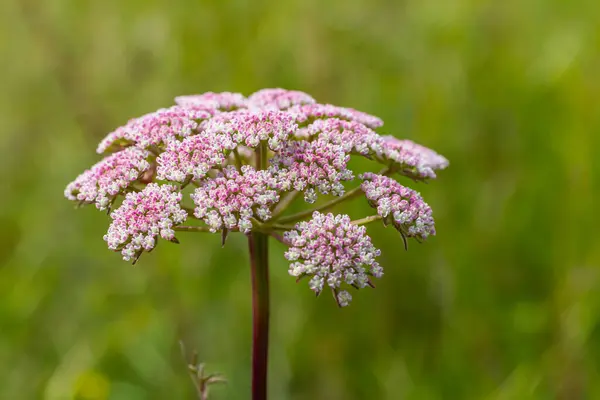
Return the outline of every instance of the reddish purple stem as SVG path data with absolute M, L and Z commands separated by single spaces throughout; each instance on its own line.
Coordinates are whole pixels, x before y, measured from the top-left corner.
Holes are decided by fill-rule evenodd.
M 248 237 L 251 266 L 252 288 L 253 328 L 252 353 L 252 400 L 267 400 L 267 376 L 268 354 L 269 318 L 269 289 L 268 266 L 268 235 L 257 232 L 252 232 Z

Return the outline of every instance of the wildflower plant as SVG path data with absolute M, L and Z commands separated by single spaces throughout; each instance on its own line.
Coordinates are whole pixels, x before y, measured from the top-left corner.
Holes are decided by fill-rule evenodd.
M 237 93 L 211 93 L 177 97 L 173 106 L 133 119 L 104 138 L 96 150 L 106 157 L 80 175 L 65 188 L 65 197 L 82 205 L 89 204 L 108 212 L 112 221 L 104 238 L 109 249 L 120 252 L 123 259 L 135 263 L 144 252 L 150 252 L 161 241 L 178 243 L 178 232 L 204 232 L 220 234 L 224 245 L 229 233 L 239 232 L 248 238 L 253 292 L 253 399 L 266 399 L 266 375 L 269 304 L 268 271 L 268 244 L 270 236 L 289 246 L 284 255 L 289 262 L 289 274 L 298 281 L 305 281 L 316 296 L 329 289 L 340 308 L 353 300 L 349 290 L 374 286 L 373 279 L 383 276 L 383 269 L 376 259 L 381 254 L 367 234 L 365 224 L 378 221 L 397 230 L 406 244 L 409 238 L 421 241 L 436 233 L 431 208 L 416 191 L 400 184 L 393 177 L 403 176 L 417 182 L 434 179 L 437 171 L 446 168 L 449 161 L 432 150 L 411 141 L 375 133 L 383 124 L 379 118 L 353 109 L 318 103 L 307 93 L 277 89 L 263 89 L 247 97 Z M 363 197 L 374 210 L 373 214 L 353 221 L 348 215 L 327 213 L 332 207 L 357 197 Z M 351 157 L 363 157 L 381 164 L 380 170 L 356 175 L 348 166 Z M 290 215 L 285 212 L 295 199 L 301 197 L 307 205 L 305 211 Z M 358 181 L 353 189 L 347 189 L 351 181 Z M 334 198 L 313 204 L 325 196 Z

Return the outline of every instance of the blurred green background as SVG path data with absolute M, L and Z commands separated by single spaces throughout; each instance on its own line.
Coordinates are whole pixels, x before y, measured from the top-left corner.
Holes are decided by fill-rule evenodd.
M 288 275 L 281 244 L 272 244 L 272 333 L 269 382 L 271 399 L 600 399 L 600 235 L 598 231 L 600 192 L 600 37 L 598 1 L 353 0 L 215 1 L 159 0 L 3 0 L 0 7 L 0 399 L 191 399 L 195 397 L 178 346 L 179 338 L 198 351 L 210 370 L 225 373 L 230 383 L 215 389 L 213 399 L 248 399 L 250 382 L 250 297 L 246 242 L 234 234 L 222 250 L 217 236 L 180 234 L 181 246 L 164 245 L 132 267 L 107 249 L 102 239 L 109 218 L 92 207 L 77 210 L 61 196 L 66 184 L 99 158 L 94 152 L 97 141 L 129 118 L 172 104 L 173 96 L 208 91 L 237 91 L 247 94 L 266 86 L 305 90 L 320 101 L 354 107 L 384 118 L 384 132 L 428 145 L 448 157 L 452 165 L 429 185 L 415 185 L 434 209 L 439 236 L 405 251 L 395 230 L 369 227 L 387 273 L 376 289 L 357 292 L 351 308 L 339 310 L 328 295 L 315 299 L 305 284 L 297 285 Z M 354 201 L 352 213 L 367 215 L 367 202 Z

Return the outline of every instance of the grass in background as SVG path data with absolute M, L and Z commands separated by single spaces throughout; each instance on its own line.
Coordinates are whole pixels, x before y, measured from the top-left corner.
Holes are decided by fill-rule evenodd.
M 229 385 L 215 388 L 214 399 L 248 399 L 250 383 L 250 293 L 244 240 L 232 236 L 223 250 L 218 237 L 181 236 L 181 246 L 165 245 L 132 268 L 104 246 L 107 217 L 88 207 L 75 212 L 62 195 L 63 188 L 78 172 L 98 159 L 92 151 L 104 135 L 130 118 L 171 103 L 174 95 L 225 90 L 249 93 L 266 86 L 305 90 L 321 102 L 350 106 L 381 116 L 386 123 L 382 132 L 415 140 L 444 154 L 452 164 L 432 186 L 417 186 L 436 213 L 438 236 L 404 253 L 400 236 L 370 227 L 376 247 L 400 249 L 381 256 L 387 274 L 375 290 L 362 293 L 348 309 L 339 310 L 329 299 L 318 299 L 288 276 L 280 244 L 273 244 L 272 269 L 273 304 L 270 385 L 272 399 L 580 399 L 600 397 L 600 245 L 599 222 L 600 163 L 596 153 L 600 145 L 600 29 L 597 23 L 598 2 L 520 2 L 341 0 L 237 1 L 57 1 L 9 0 L 0 3 L 0 358 L 0 399 L 136 399 L 194 398 L 177 340 L 197 349 L 210 370 L 225 373 Z M 367 203 L 356 200 L 354 212 L 367 211 Z

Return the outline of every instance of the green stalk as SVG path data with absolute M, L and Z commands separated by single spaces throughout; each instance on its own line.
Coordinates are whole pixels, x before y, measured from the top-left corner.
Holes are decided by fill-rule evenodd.
M 340 203 L 353 198 L 361 194 L 360 186 L 348 191 L 345 195 L 336 198 L 324 204 L 313 209 L 306 210 L 277 220 L 278 223 L 284 224 L 288 222 L 293 222 L 301 220 L 311 216 L 316 211 L 323 211 L 331 208 Z
M 236 147 L 233 151 L 234 156 L 235 160 L 236 168 L 240 171 L 243 164 L 243 162 L 237 149 Z
M 378 215 L 373 215 L 357 220 L 351 221 L 352 224 L 357 225 L 364 225 L 372 222 L 377 221 L 382 219 L 382 217 Z
M 276 221 L 279 217 L 289 206 L 298 196 L 301 193 L 295 190 L 286 195 L 279 203 L 275 208 L 272 214 L 271 220 Z
M 290 222 L 296 222 L 311 216 L 316 211 L 320 212 L 331 208 L 338 204 L 343 202 L 354 198 L 362 194 L 361 186 L 359 186 L 347 192 L 342 196 L 334 199 L 315 208 L 307 210 L 285 217 L 276 220 L 278 223 L 283 224 Z M 381 175 L 388 175 L 393 171 L 388 167 L 387 167 L 378 172 Z M 275 221 L 276 217 L 272 220 Z M 278 213 L 277 217 L 280 215 Z

